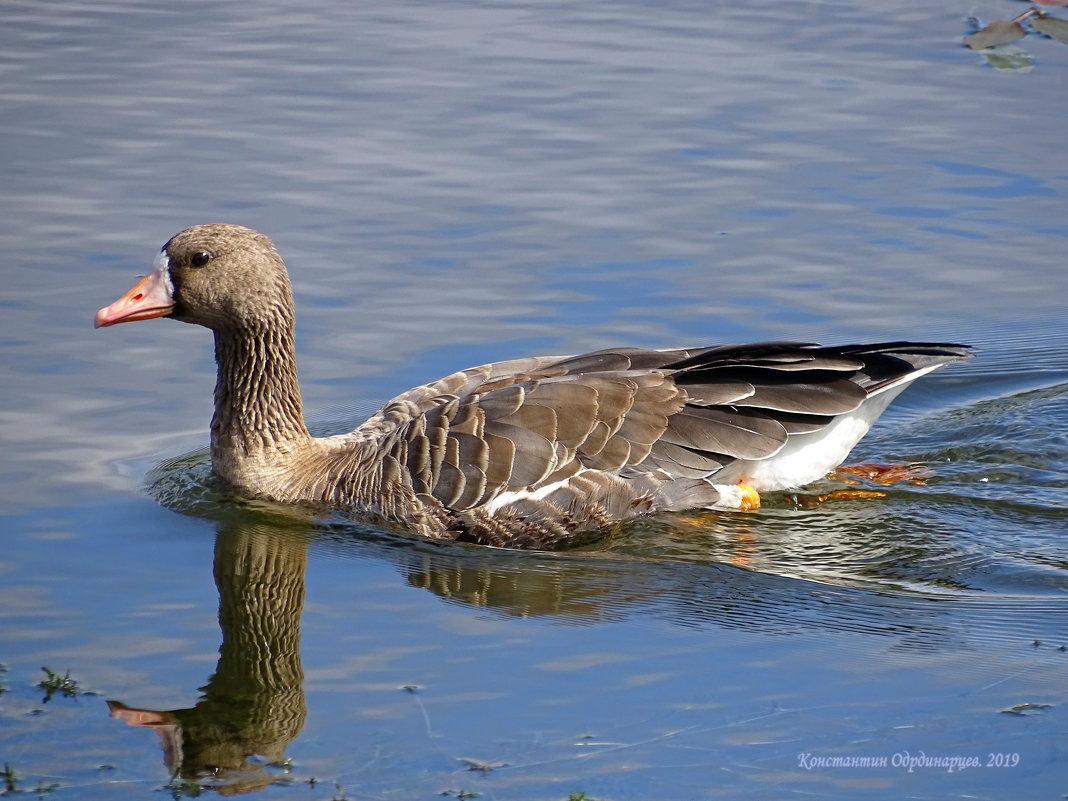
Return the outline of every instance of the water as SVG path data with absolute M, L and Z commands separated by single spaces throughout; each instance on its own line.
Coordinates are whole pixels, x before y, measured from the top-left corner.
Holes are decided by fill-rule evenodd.
M 188 797 L 209 786 L 279 798 L 527 798 L 952 797 L 1052 797 L 1065 791 L 1068 550 L 1065 546 L 1068 407 L 1065 110 L 1068 47 L 1031 35 L 999 63 L 959 46 L 972 10 L 987 20 L 1019 13 L 1011 3 L 977 9 L 916 3 L 635 4 L 252 4 L 11 3 L 4 5 L 0 46 L 0 271 L 0 512 L 0 756 L 16 788 L 78 798 Z M 207 332 L 161 320 L 92 332 L 91 314 L 126 290 L 168 237 L 190 223 L 238 221 L 270 234 L 291 268 L 298 311 L 298 352 L 305 406 L 316 433 L 348 430 L 397 391 L 474 363 L 532 353 L 571 353 L 612 344 L 664 345 L 783 338 L 838 342 L 907 337 L 971 342 L 980 358 L 931 375 L 899 399 L 853 455 L 856 460 L 927 463 L 927 483 L 891 485 L 878 500 L 812 500 L 844 485 L 827 483 L 800 497 L 772 496 L 757 514 L 691 514 L 636 521 L 569 553 L 519 554 L 423 542 L 341 518 L 312 522 L 230 497 L 205 468 L 213 367 Z M 967 769 L 902 764 L 918 755 L 979 760 Z M 44 667 L 77 683 L 46 698 Z

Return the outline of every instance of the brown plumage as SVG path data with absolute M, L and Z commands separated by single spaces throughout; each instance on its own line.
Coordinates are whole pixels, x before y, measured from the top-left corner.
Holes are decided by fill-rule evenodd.
M 214 470 L 241 492 L 280 501 L 312 501 L 369 512 L 402 524 L 423 535 L 509 547 L 549 547 L 572 535 L 643 513 L 699 507 L 738 507 L 745 502 L 739 483 L 760 491 L 792 487 L 815 480 L 839 464 L 895 395 L 919 375 L 970 356 L 964 345 L 901 342 L 831 347 L 786 342 L 658 350 L 621 348 L 568 357 L 530 357 L 460 371 L 396 397 L 352 433 L 313 439 L 304 424 L 295 360 L 292 294 L 285 266 L 266 236 L 236 225 L 212 224 L 187 228 L 164 245 L 151 275 L 95 317 L 97 327 L 166 315 L 214 330 L 218 372 L 210 443 Z

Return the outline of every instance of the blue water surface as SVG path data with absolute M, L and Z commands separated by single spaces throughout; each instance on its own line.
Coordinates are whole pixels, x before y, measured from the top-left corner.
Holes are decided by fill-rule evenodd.
M 0 30 L 0 444 L 0 754 L 6 790 L 82 800 L 247 793 L 266 798 L 706 799 L 719 798 L 1056 798 L 1068 788 L 1065 677 L 1068 666 L 1068 352 L 1064 135 L 1068 46 L 1033 34 L 993 54 L 963 48 L 969 16 L 1011 19 L 1021 4 L 990 0 L 984 8 L 928 3 L 426 3 L 34 3 L 10 0 Z M 233 497 L 209 473 L 206 450 L 215 366 L 208 332 L 162 319 L 93 332 L 92 313 L 128 290 L 169 237 L 191 223 L 239 222 L 271 235 L 293 276 L 301 385 L 309 424 L 317 434 L 347 431 L 401 390 L 483 361 L 619 345 L 663 346 L 779 339 L 833 342 L 921 339 L 970 342 L 979 357 L 925 378 L 893 404 L 852 459 L 927 466 L 926 481 L 883 486 L 830 483 L 769 497 L 754 514 L 695 513 L 638 520 L 565 553 L 513 553 L 424 541 L 340 515 L 314 520 Z

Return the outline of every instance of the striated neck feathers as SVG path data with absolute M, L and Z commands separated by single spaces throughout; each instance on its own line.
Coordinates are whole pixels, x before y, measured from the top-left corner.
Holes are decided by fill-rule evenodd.
M 215 412 L 212 424 L 212 460 L 287 448 L 310 438 L 303 419 L 301 396 L 297 381 L 292 312 L 283 305 L 274 305 L 265 313 L 239 327 L 215 329 L 215 348 L 218 373 L 215 394 Z

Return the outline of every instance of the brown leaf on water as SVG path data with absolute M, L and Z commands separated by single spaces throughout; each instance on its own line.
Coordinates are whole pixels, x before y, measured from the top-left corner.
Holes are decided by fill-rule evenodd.
M 1040 713 L 1052 708 L 1052 704 L 1029 702 L 1025 702 L 1012 707 L 1000 710 L 1001 713 L 1022 716 Z
M 492 763 L 470 758 L 458 758 L 458 760 L 466 764 L 469 771 L 477 771 L 486 773 L 498 768 L 506 767 L 509 763 Z
M 804 509 L 814 508 L 829 500 L 862 500 L 882 498 L 886 497 L 886 493 L 874 490 L 850 489 L 840 489 L 821 494 L 805 494 L 793 493 L 784 496 L 784 501 Z
M 833 499 L 842 500 L 873 499 L 886 497 L 886 493 L 874 490 L 867 490 L 857 489 L 853 490 L 839 489 L 830 492 L 828 498 Z
M 934 473 L 931 469 L 921 464 L 888 464 L 872 462 L 864 462 L 838 466 L 828 477 L 848 483 L 857 483 L 846 476 L 858 477 L 879 484 L 888 485 L 903 481 L 914 484 L 924 484 L 926 478 L 932 477 Z
M 974 50 L 986 49 L 1010 43 L 1024 37 L 1025 31 L 1018 21 L 998 20 L 991 23 L 975 33 L 964 37 L 963 42 L 966 46 Z
M 1031 22 L 1032 29 L 1039 33 L 1063 43 L 1068 44 L 1068 21 L 1062 19 L 1049 16 L 1044 16 Z M 1065 4 L 1068 4 L 1068 0 L 1065 0 Z

